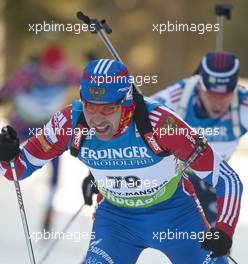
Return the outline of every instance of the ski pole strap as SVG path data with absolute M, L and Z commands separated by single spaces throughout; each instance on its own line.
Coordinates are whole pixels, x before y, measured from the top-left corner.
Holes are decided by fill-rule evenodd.
M 135 109 L 134 116 L 135 123 L 140 134 L 146 144 L 154 153 L 155 154 L 161 157 L 165 157 L 170 155 L 170 153 L 161 148 L 158 144 L 154 135 L 152 126 L 149 119 L 149 115 L 145 104 L 143 95 L 136 92 L 134 92 L 133 95 L 134 101 L 136 105 Z
M 89 129 L 89 128 L 86 122 L 85 117 L 83 112 L 81 112 L 75 127 L 73 130 L 73 135 L 70 148 L 70 154 L 75 157 L 77 157 L 81 148 L 82 145 L 87 135 L 83 132 L 85 128 Z

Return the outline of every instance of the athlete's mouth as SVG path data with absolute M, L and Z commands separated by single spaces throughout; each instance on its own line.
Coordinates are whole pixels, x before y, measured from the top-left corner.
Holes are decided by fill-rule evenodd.
M 221 109 L 218 110 L 217 109 L 213 110 L 214 115 L 215 114 L 219 114 L 222 113 L 223 110 Z
M 107 125 L 103 126 L 95 126 L 95 128 L 96 132 L 100 134 L 103 133 L 107 132 L 107 131 L 110 127 L 110 125 Z

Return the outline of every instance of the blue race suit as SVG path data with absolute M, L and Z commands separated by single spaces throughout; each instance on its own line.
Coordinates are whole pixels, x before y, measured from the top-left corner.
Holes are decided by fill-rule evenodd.
M 102 197 L 100 197 L 93 227 L 94 237 L 92 237 L 84 263 L 107 263 L 130 264 L 135 263 L 141 251 L 147 247 L 157 248 L 166 254 L 173 263 L 220 263 L 227 263 L 224 257 L 211 260 L 209 256 L 210 252 L 201 249 L 199 242 L 205 227 L 202 219 L 196 208 L 193 198 L 189 196 L 182 177 L 182 162 L 188 159 L 194 151 L 196 146 L 196 136 L 191 135 L 192 129 L 173 112 L 164 106 L 153 103 L 146 99 L 146 105 L 154 132 L 165 127 L 165 124 L 169 121 L 179 128 L 185 128 L 189 133 L 177 135 L 156 135 L 159 146 L 170 152 L 169 156 L 161 157 L 156 155 L 148 148 L 136 129 L 136 125 L 131 117 L 127 127 L 118 135 L 107 141 L 101 141 L 93 134 L 89 132 L 80 150 L 78 159 L 88 166 L 96 180 Z M 76 101 L 70 106 L 55 114 L 44 128 L 50 132 L 30 139 L 23 147 L 15 163 L 19 179 L 23 179 L 29 176 L 32 172 L 41 167 L 52 158 L 62 153 L 77 142 L 72 139 L 70 132 L 82 110 L 82 104 Z M 208 145 L 206 150 L 193 161 L 190 166 L 202 179 L 216 188 L 218 208 L 217 227 L 232 236 L 238 220 L 242 190 L 242 185 L 238 176 L 216 152 Z M 1 163 L 0 171 L 6 178 L 11 179 L 11 171 L 7 164 Z M 58 128 L 61 133 L 55 133 Z M 171 240 L 172 232 L 174 236 Z

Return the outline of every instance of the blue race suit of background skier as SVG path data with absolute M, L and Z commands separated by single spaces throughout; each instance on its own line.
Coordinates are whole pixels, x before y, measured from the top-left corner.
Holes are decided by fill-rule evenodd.
M 203 132 L 208 141 L 214 148 L 225 160 L 229 159 L 236 148 L 240 138 L 248 131 L 248 90 L 242 86 L 238 85 L 239 61 L 233 53 L 221 52 L 209 52 L 202 60 L 199 74 L 182 80 L 151 96 L 156 100 L 164 104 L 176 112 L 190 125 L 195 128 L 200 132 Z M 203 181 L 191 174 L 190 180 L 193 182 L 199 198 L 211 224 L 215 226 L 216 214 L 217 210 L 216 205 L 216 198 L 214 189 L 209 186 Z M 203 97 L 208 95 L 203 92 L 205 91 L 216 97 L 218 101 L 214 101 L 215 98 L 210 97 L 213 101 L 210 107 L 219 111 L 222 106 L 221 100 L 226 100 L 226 97 L 230 97 L 228 108 L 217 117 L 212 117 L 204 106 Z

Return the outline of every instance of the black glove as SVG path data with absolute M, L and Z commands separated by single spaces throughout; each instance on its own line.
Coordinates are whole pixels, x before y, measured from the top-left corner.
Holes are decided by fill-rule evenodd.
M 205 249 L 205 250 L 212 251 L 211 257 L 214 258 L 224 256 L 229 254 L 231 246 L 232 246 L 232 238 L 223 231 L 219 229 L 213 228 L 210 229 L 210 230 L 206 232 L 204 236 L 204 240 L 201 244 L 201 247 Z
M 99 192 L 96 186 L 95 180 L 93 176 L 90 171 L 88 176 L 84 179 L 82 186 L 82 190 L 85 203 L 85 204 L 90 206 L 93 203 L 92 198 L 94 193 L 97 194 Z
M 7 127 L 3 127 L 0 134 L 0 161 L 9 162 L 16 158 L 19 152 L 19 139 L 18 139 L 16 131 L 10 126 L 5 126 Z

